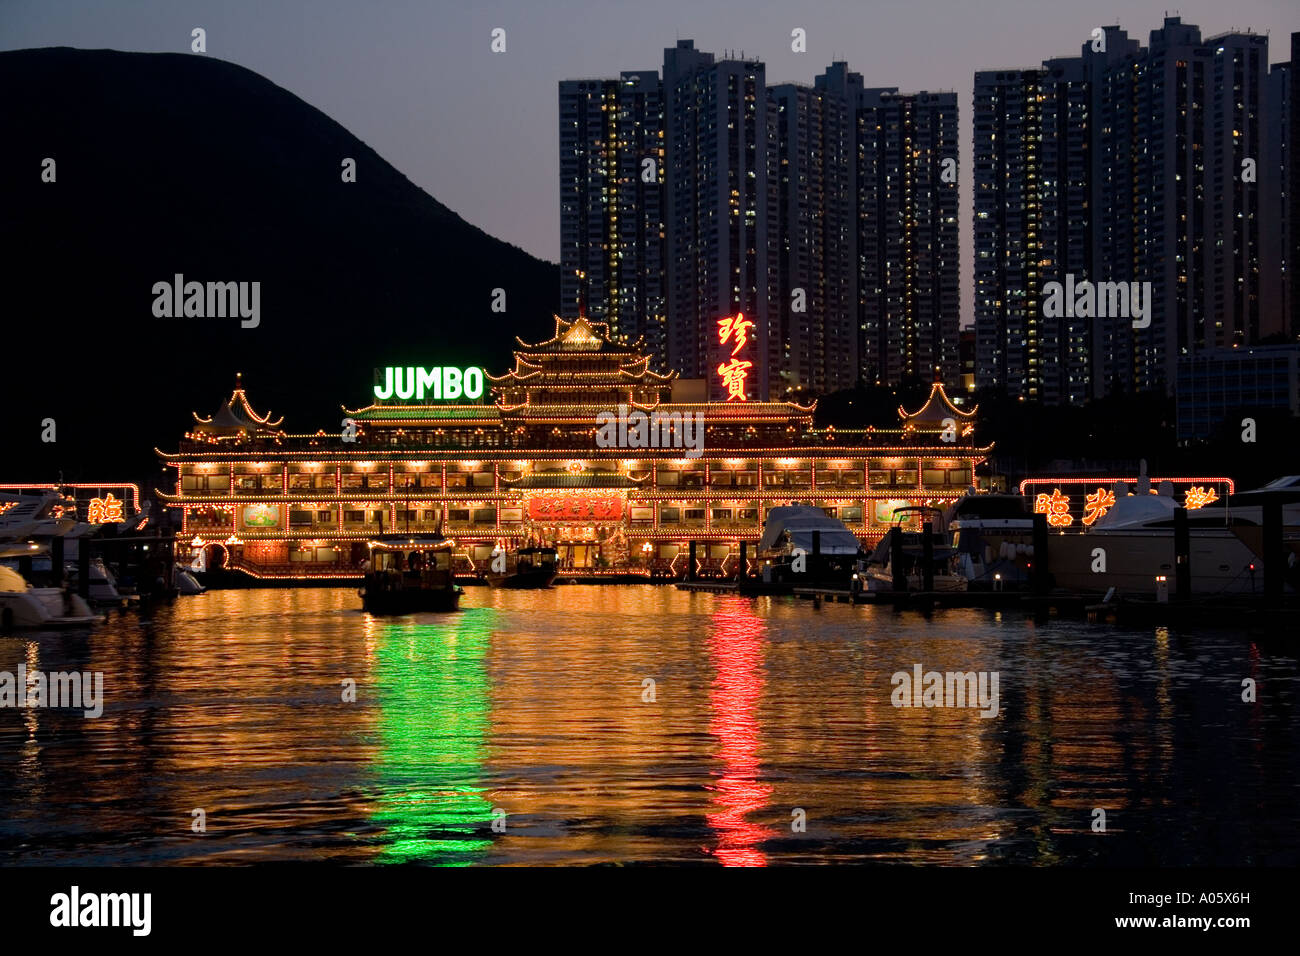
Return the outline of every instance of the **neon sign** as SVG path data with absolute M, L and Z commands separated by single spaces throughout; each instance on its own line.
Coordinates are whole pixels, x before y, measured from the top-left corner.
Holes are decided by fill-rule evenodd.
M 1049 525 L 1055 528 L 1069 528 L 1078 517 L 1083 527 L 1090 527 L 1116 506 L 1117 494 L 1110 486 L 1124 481 L 1130 496 L 1135 493 L 1140 479 L 1126 477 L 1084 478 L 1027 478 L 1019 484 L 1021 493 L 1033 497 L 1034 512 L 1047 514 Z M 1148 493 L 1157 496 L 1159 486 L 1168 486 L 1168 495 L 1181 495 L 1186 510 L 1196 510 L 1234 493 L 1233 479 L 1218 477 L 1182 477 L 1168 478 L 1150 477 Z M 1076 510 L 1081 503 L 1082 511 Z
M 727 393 L 727 401 L 735 399 L 746 402 L 745 385 L 749 369 L 753 368 L 753 362 L 737 358 L 737 354 L 748 343 L 748 331 L 756 325 L 753 321 L 745 319 L 743 313 L 738 313 L 733 317 L 728 317 L 718 320 L 719 344 L 726 345 L 728 341 L 735 340 L 729 362 L 721 363 L 717 366 L 717 372 Z
M 384 386 L 374 385 L 374 394 L 377 399 L 386 400 L 396 396 L 399 400 L 431 398 L 436 400 L 477 399 L 482 396 L 484 389 L 484 371 L 477 367 L 462 369 L 454 367 L 417 368 L 413 367 L 387 367 L 384 371 Z
M 97 497 L 90 499 L 88 507 L 87 523 L 92 524 L 115 523 L 121 523 L 125 521 L 123 513 L 123 502 L 119 500 L 110 492 L 103 498 Z
M 1034 509 L 1035 513 L 1047 513 L 1047 524 L 1053 527 L 1066 527 L 1073 523 L 1073 518 L 1069 513 L 1069 499 L 1056 488 L 1051 495 L 1043 493 L 1036 496 Z
M 1090 526 L 1097 520 L 1108 512 L 1115 504 L 1115 497 L 1113 492 L 1099 486 L 1096 492 L 1085 496 L 1085 509 L 1082 521 L 1085 526 Z
M 528 514 L 531 520 L 544 521 L 618 520 L 622 515 L 623 498 L 616 496 L 596 496 L 568 495 L 570 496 L 536 497 L 528 499 Z

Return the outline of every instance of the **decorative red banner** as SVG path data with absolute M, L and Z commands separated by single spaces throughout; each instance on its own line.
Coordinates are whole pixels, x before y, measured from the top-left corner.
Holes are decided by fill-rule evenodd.
M 624 499 L 618 496 L 598 496 L 570 495 L 559 496 L 536 497 L 528 499 L 527 507 L 530 519 L 538 521 L 609 521 L 621 519 Z

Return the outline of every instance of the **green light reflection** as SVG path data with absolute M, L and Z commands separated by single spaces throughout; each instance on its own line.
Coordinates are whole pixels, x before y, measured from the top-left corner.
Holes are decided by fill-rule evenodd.
M 384 785 L 372 820 L 388 829 L 390 842 L 376 859 L 382 863 L 420 862 L 460 867 L 475 862 L 493 842 L 484 836 L 490 825 L 492 807 L 481 784 L 491 703 L 486 663 L 493 614 L 477 609 L 441 618 L 437 623 L 393 622 L 378 629 L 375 656 L 375 678 L 381 694 L 379 729 L 382 743 L 375 767 Z

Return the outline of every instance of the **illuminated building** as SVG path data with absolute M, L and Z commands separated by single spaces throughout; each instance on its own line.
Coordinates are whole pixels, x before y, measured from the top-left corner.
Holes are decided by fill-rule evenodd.
M 975 307 L 979 355 L 977 384 L 1049 404 L 1066 404 L 1127 391 L 1173 392 L 1179 358 L 1202 350 L 1252 345 L 1281 325 L 1280 259 L 1270 260 L 1263 247 L 1270 236 L 1281 247 L 1282 180 L 1280 139 L 1272 148 L 1263 131 L 1280 127 L 1286 117 L 1280 95 L 1267 96 L 1268 37 L 1235 31 L 1203 39 L 1199 27 L 1166 16 L 1145 47 L 1117 26 L 1098 27 L 1076 56 L 1049 59 L 1039 69 L 978 71 L 974 77 Z M 1153 298 L 1145 326 L 1125 312 L 1045 316 L 1041 307 L 1043 285 L 1070 275 L 1092 282 L 1151 281 Z
M 771 332 L 771 311 L 778 293 L 776 145 L 776 107 L 767 94 L 765 65 L 754 59 L 720 59 L 695 49 L 692 40 L 681 40 L 664 51 L 663 79 L 664 115 L 664 218 L 668 348 L 669 365 L 690 378 L 708 378 L 711 398 L 722 398 L 725 392 L 709 371 L 726 358 L 713 337 L 715 317 L 741 311 L 756 322 L 750 398 L 768 398 L 776 337 Z
M 900 93 L 894 87 L 858 90 L 856 118 L 856 182 L 858 291 L 861 333 L 861 377 L 867 382 L 894 386 L 910 379 L 928 380 L 937 369 L 940 380 L 953 387 L 959 381 L 959 319 L 960 313 L 958 207 L 958 106 L 955 92 Z
M 241 385 L 211 418 L 199 418 L 176 452 L 157 452 L 176 473 L 175 491 L 161 497 L 183 513 L 183 538 L 215 559 L 262 577 L 356 577 L 373 533 L 442 531 L 455 539 L 462 570 L 481 566 L 497 541 L 514 546 L 538 540 L 558 547 L 562 565 L 587 571 L 647 571 L 656 566 L 684 573 L 690 541 L 701 543 L 696 560 L 735 571 L 741 542 L 759 539 L 767 509 L 797 501 L 823 507 L 870 545 L 887 529 L 895 508 L 908 504 L 943 505 L 961 497 L 990 448 L 974 444 L 975 412 L 954 408 L 938 382 L 920 410 L 900 410 L 896 428 L 815 428 L 812 406 L 735 397 L 716 401 L 681 401 L 691 383 L 653 370 L 641 349 L 612 341 L 604 323 L 556 318 L 554 337 L 536 345 L 520 342 L 513 370 L 488 378 L 490 394 L 477 403 L 385 399 L 344 413 L 356 428 L 332 434 L 293 435 L 251 405 Z M 601 447 L 598 420 L 621 406 L 659 423 L 661 441 L 645 442 L 628 426 L 616 447 Z M 685 446 L 676 437 L 689 419 L 703 423 L 703 445 Z M 737 345 L 737 316 L 723 346 L 743 356 L 752 339 Z M 425 370 L 407 370 L 402 380 L 422 379 Z
M 662 86 L 655 71 L 624 71 L 619 78 L 564 80 L 559 85 L 561 268 L 561 315 L 567 319 L 582 315 L 608 324 L 613 338 L 625 342 L 643 338 L 657 365 L 666 365 L 663 211 L 663 121 Z

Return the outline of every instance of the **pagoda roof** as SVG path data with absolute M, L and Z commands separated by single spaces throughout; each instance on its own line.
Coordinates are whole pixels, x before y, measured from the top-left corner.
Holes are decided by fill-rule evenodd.
M 555 328 L 552 338 L 542 342 L 531 344 L 516 336 L 516 340 L 522 348 L 532 355 L 551 353 L 564 354 L 576 352 L 641 357 L 641 339 L 627 347 L 611 340 L 608 323 L 591 321 L 581 315 L 570 322 L 554 314 Z
M 235 387 L 230 397 L 212 416 L 205 418 L 192 411 L 197 426 L 195 432 L 218 437 L 231 437 L 241 434 L 252 435 L 276 430 L 283 421 L 283 417 L 272 421 L 270 413 L 259 415 L 251 405 L 242 386 L 242 373 L 237 373 Z
M 900 405 L 897 412 L 906 425 L 931 425 L 942 426 L 945 418 L 968 421 L 972 420 L 978 410 L 978 406 L 967 412 L 956 407 L 948 397 L 941 382 L 935 381 L 932 386 L 931 392 L 921 407 L 916 412 L 908 412 Z

